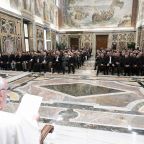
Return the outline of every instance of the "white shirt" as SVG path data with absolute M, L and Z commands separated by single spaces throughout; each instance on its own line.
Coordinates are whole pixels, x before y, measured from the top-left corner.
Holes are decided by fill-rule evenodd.
M 56 61 L 58 62 L 59 57 L 56 57 Z
M 37 121 L 31 121 L 31 122 L 18 116 L 15 114 L 5 112 L 1 111 L 0 112 L 0 144 L 40 144 L 40 131 L 36 122 Z
M 112 63 L 111 56 L 109 58 L 109 64 L 111 64 Z

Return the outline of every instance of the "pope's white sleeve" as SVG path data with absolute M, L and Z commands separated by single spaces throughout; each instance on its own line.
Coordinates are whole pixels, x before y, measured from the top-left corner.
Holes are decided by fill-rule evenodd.
M 16 144 L 40 144 L 40 130 L 38 126 L 39 125 L 33 124 L 34 122 L 31 123 L 30 121 L 23 119 L 22 118 L 19 122 L 19 124 L 17 124 L 16 129 Z

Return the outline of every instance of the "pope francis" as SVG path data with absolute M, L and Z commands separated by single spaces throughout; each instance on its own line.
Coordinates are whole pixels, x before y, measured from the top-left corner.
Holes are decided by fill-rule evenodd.
M 4 79 L 0 77 L 0 144 L 40 144 L 40 131 L 37 123 L 37 119 L 35 118 L 34 118 L 31 120 L 26 119 L 23 117 L 14 113 L 10 113 L 2 111 L 6 104 L 7 92 L 7 83 Z

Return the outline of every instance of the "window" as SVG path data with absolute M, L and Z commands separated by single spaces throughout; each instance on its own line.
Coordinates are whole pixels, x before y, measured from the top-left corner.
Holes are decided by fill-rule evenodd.
M 47 37 L 47 32 L 45 28 L 44 30 L 44 50 L 47 50 L 47 41 L 46 43 Z
M 26 23 L 24 23 L 24 35 L 25 49 L 27 51 L 29 51 L 29 39 L 28 28 L 28 24 Z

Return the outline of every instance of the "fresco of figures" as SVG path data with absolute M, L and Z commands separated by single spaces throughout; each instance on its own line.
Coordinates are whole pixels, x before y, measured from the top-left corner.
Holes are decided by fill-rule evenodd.
M 43 12 L 44 4 L 44 0 L 37 0 L 33 1 L 35 2 L 35 14 L 40 17 L 43 17 Z
M 48 4 L 45 0 L 44 5 L 43 12 L 43 16 L 44 20 L 48 22 L 49 20 L 49 13 Z
M 21 26 L 21 20 L 4 14 L 0 14 L 0 21 L 1 25 L 0 30 L 1 31 L 0 36 L 0 51 L 6 53 L 10 53 L 15 52 L 21 50 L 22 46 L 21 31 L 20 32 Z
M 144 19 L 144 0 L 140 0 L 139 3 L 140 7 L 139 7 L 138 20 L 139 21 L 143 21 Z
M 21 0 L 20 0 L 10 0 L 10 6 L 14 9 L 19 9 L 20 6 L 21 8 L 22 2 Z
M 24 9 L 28 11 L 32 11 L 32 4 L 33 0 L 22 0 L 23 4 L 22 2 L 23 6 L 23 10 Z
M 91 1 L 83 0 L 65 0 L 65 4 L 63 17 L 64 21 L 63 26 L 65 28 L 75 27 L 76 28 L 85 28 L 90 27 L 88 28 L 105 27 L 130 27 L 131 25 L 132 6 L 133 0 L 89 0 Z
M 30 12 L 30 13 L 33 12 L 33 8 L 34 6 L 34 11 L 35 15 L 45 20 L 45 21 L 50 22 L 53 24 L 57 23 L 56 22 L 56 12 L 58 8 L 56 6 L 54 0 L 10 0 L 10 4 L 11 8 L 21 11 L 22 10 Z
M 10 6 L 13 8 L 18 10 L 19 8 L 19 10 L 23 9 L 31 12 L 32 10 L 32 4 L 33 0 L 10 0 Z

